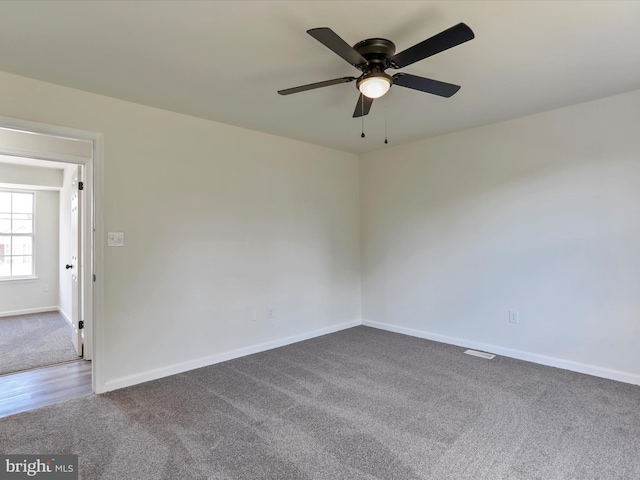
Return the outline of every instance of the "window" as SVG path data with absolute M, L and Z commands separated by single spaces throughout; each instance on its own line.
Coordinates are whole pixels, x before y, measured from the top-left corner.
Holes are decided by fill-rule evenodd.
M 0 190 L 0 280 L 5 279 L 34 276 L 34 258 L 33 254 L 34 234 L 34 204 L 35 194 L 31 192 L 24 192 Z

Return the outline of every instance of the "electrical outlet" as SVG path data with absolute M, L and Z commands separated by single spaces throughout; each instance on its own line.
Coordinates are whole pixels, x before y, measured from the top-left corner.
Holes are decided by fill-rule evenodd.
M 44 284 L 43 286 L 43 290 L 44 292 L 48 292 L 49 290 L 49 284 Z
M 108 232 L 107 241 L 107 246 L 112 247 L 123 247 L 124 245 L 124 232 Z
M 260 313 L 259 309 L 255 308 L 254 307 L 251 311 L 251 320 L 254 321 L 258 321 L 260 318 Z
M 513 310 L 509 310 L 509 322 L 511 323 L 518 324 L 519 322 L 519 315 L 518 311 Z
M 267 318 L 271 319 L 275 318 L 275 311 L 273 307 L 268 307 L 267 310 Z

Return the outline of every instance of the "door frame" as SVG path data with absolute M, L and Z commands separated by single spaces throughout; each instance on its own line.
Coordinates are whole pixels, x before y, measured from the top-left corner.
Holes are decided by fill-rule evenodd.
M 83 191 L 80 187 L 83 181 L 83 166 L 79 165 L 73 167 L 71 179 L 71 192 L 64 192 L 68 195 L 71 193 L 70 204 L 71 209 L 70 222 L 71 226 L 70 233 L 71 247 L 69 263 L 66 267 L 71 266 L 71 305 L 69 318 L 72 327 L 71 340 L 77 354 L 87 360 L 92 359 L 88 343 L 92 343 L 86 330 L 80 328 L 80 323 L 83 319 L 83 305 L 81 305 L 83 297 L 82 283 L 86 275 L 85 268 L 85 249 L 86 241 L 83 237 L 84 211 L 86 207 Z M 64 174 L 66 179 L 67 171 L 65 166 Z M 61 262 L 59 271 L 62 273 Z
M 103 227 L 102 204 L 103 180 L 104 135 L 100 133 L 0 116 L 0 128 L 67 139 L 88 141 L 92 142 L 92 158 L 88 158 L 71 155 L 37 152 L 0 146 L 0 154 L 80 165 L 84 165 L 84 175 L 85 207 L 83 211 L 83 233 L 85 240 L 82 253 L 85 260 L 85 273 L 82 280 L 85 318 L 85 351 L 92 360 L 92 389 L 94 393 L 102 393 L 106 391 L 102 379 L 102 361 L 104 349 L 103 302 Z

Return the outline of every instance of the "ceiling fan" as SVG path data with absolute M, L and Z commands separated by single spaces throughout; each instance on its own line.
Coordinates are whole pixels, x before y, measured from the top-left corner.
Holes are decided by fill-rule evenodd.
M 352 117 L 360 117 L 368 114 L 374 99 L 385 95 L 392 85 L 396 85 L 449 98 L 459 90 L 461 86 L 400 72 L 390 76 L 384 71 L 389 68 L 396 69 L 403 68 L 421 60 L 473 39 L 475 34 L 466 24 L 460 23 L 395 55 L 395 43 L 383 38 L 374 38 L 361 41 L 351 47 L 342 38 L 329 28 L 325 27 L 311 29 L 306 32 L 363 73 L 358 77 L 348 76 L 277 91 L 281 95 L 287 95 L 328 86 L 355 81 L 360 94 Z

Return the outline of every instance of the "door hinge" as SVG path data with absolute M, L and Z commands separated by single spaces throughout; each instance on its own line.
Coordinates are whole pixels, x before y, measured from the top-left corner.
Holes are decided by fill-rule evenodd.
M 78 189 L 82 191 L 83 189 L 84 191 L 84 181 L 83 183 L 82 181 L 78 183 Z
M 93 279 L 94 283 L 96 280 L 96 276 L 97 275 L 93 274 Z
M 79 329 L 83 329 L 84 327 L 84 321 L 79 321 L 78 328 Z

